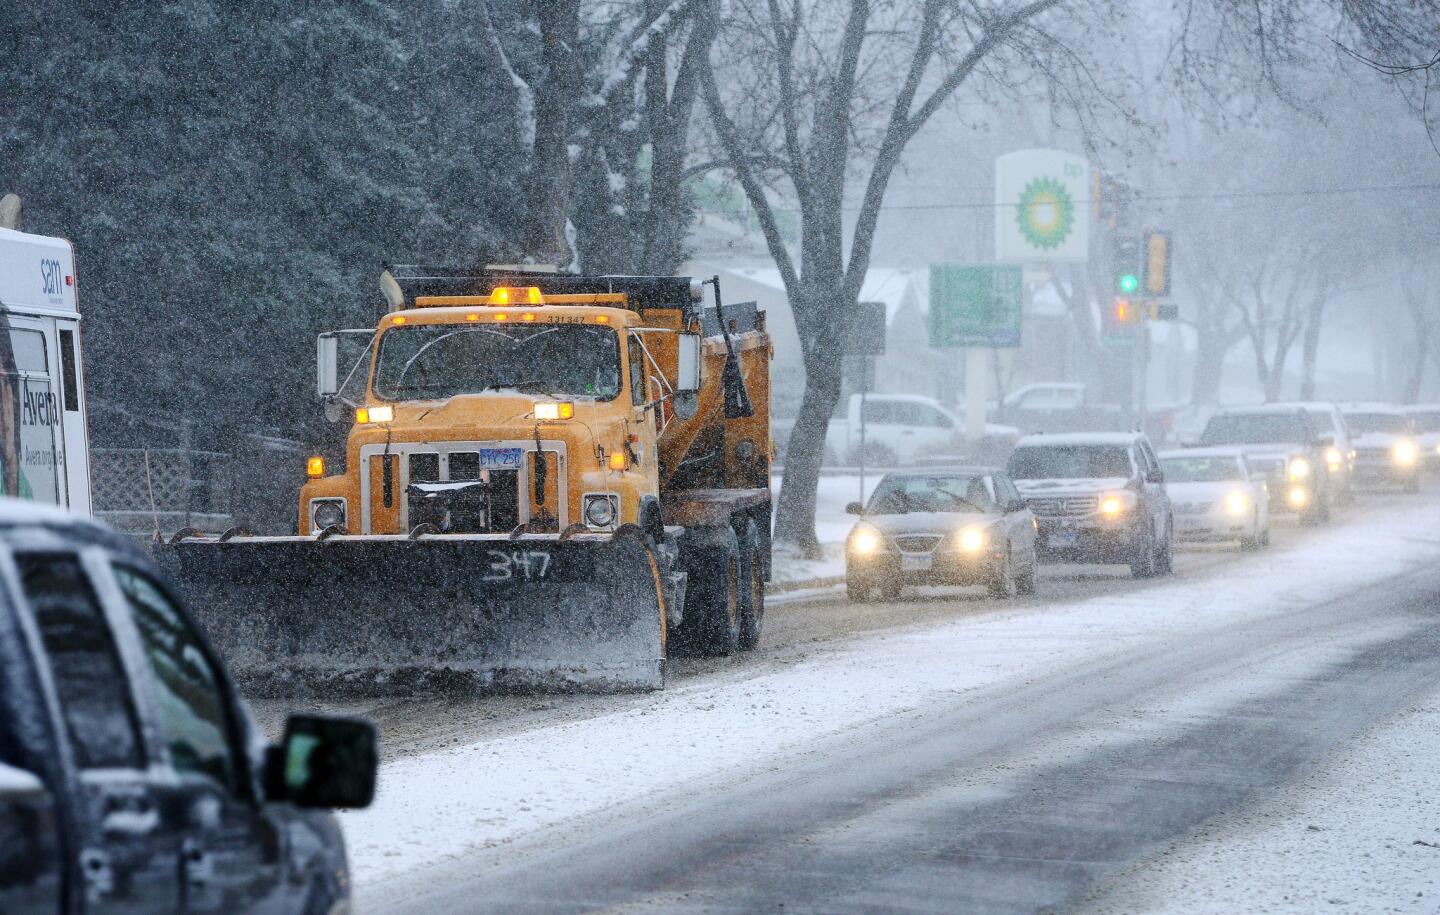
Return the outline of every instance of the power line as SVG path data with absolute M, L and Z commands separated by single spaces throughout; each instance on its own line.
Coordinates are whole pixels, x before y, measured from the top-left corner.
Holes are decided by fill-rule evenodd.
M 1168 201 L 1284 198 L 1289 197 L 1318 197 L 1408 191 L 1440 191 L 1440 183 L 1422 183 L 1420 184 L 1357 186 L 1350 187 L 1277 190 L 1253 189 L 1222 192 L 1186 194 L 1148 194 L 1132 193 L 1132 201 Z M 1018 203 L 975 202 L 964 202 L 915 204 L 882 204 L 879 209 L 883 211 L 899 210 L 904 211 L 974 209 L 993 209 L 1001 207 L 1016 207 Z M 799 208 L 776 207 L 775 212 L 797 213 Z M 1075 206 L 1089 206 L 1092 202 L 1089 198 L 1075 201 Z M 846 211 L 859 210 L 858 206 L 845 206 Z

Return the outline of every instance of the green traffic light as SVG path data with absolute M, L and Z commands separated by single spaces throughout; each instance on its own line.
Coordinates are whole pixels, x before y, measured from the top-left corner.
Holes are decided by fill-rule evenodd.
M 1139 279 L 1134 273 L 1123 273 L 1117 279 L 1117 287 L 1120 292 L 1127 294 L 1135 292 L 1139 287 Z

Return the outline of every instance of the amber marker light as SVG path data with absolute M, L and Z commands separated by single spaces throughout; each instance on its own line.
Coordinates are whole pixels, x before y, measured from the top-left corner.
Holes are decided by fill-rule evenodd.
M 325 463 L 323 457 L 316 455 L 308 458 L 306 464 L 306 469 L 307 477 L 311 479 L 319 479 L 325 475 Z
M 626 457 L 623 451 L 614 451 L 609 454 L 608 459 L 608 468 L 615 471 L 624 471 L 626 468 Z

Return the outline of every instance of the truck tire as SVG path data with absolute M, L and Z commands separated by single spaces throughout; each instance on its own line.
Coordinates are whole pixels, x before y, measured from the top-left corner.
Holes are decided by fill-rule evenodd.
M 739 647 L 743 652 L 757 648 L 763 626 L 765 607 L 765 574 L 761 535 L 754 520 L 747 522 L 739 543 L 740 549 L 740 582 L 741 586 Z
M 723 657 L 735 653 L 740 646 L 742 588 L 740 543 L 734 531 L 727 526 L 722 533 L 686 547 L 683 552 L 685 565 L 689 575 L 684 620 L 679 628 L 680 644 L 686 653 L 702 656 Z

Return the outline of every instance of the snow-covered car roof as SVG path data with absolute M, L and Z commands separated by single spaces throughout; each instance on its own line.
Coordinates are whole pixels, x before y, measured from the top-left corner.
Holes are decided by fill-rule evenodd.
M 1004 470 L 995 467 L 962 465 L 935 465 L 903 468 L 890 471 L 885 474 L 885 478 L 896 478 L 938 476 L 948 475 L 961 476 L 1004 475 Z
M 1357 413 L 1375 413 L 1395 415 L 1405 415 L 1406 411 L 1397 405 L 1380 402 L 1358 402 L 1341 404 L 1341 411 L 1346 414 Z
M 1299 403 L 1274 403 L 1246 406 L 1238 406 L 1224 407 L 1216 411 L 1215 416 L 1240 415 L 1289 415 L 1308 410 L 1308 408 Z
M 1330 411 L 1339 409 L 1339 404 L 1329 401 L 1281 401 L 1268 405 L 1279 407 L 1303 409 L 1309 411 Z
M 1440 403 L 1426 403 L 1424 404 L 1414 404 L 1406 405 L 1401 408 L 1404 413 L 1421 413 L 1440 412 Z
M 1236 446 L 1215 446 L 1205 447 L 1161 450 L 1157 455 L 1160 460 L 1176 458 L 1209 457 L 1220 457 L 1241 458 L 1246 456 L 1244 449 Z
M 1143 433 L 1134 432 L 1118 433 L 1095 433 L 1032 434 L 1022 438 L 1016 443 L 1017 448 L 1032 446 L 1055 445 L 1115 445 L 1128 446 L 1144 439 Z
M 132 558 L 144 557 L 144 562 L 148 565 L 148 554 L 135 542 L 104 524 L 57 506 L 9 497 L 0 497 L 0 540 L 8 540 L 13 534 L 17 539 L 26 537 L 33 531 L 46 538 L 71 539 L 79 543 L 103 546 Z

